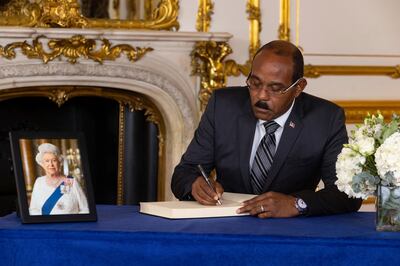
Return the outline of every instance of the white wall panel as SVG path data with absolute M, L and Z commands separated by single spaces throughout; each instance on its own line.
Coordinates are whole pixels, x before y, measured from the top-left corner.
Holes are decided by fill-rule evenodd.
M 400 65 L 400 35 L 398 29 L 400 22 L 399 9 L 400 11 L 400 0 L 299 0 L 300 5 L 299 28 L 299 44 L 304 50 L 305 64 L 322 65 L 350 65 L 391 66 Z M 384 76 L 339 76 L 322 76 L 318 78 L 308 78 L 307 92 L 332 100 L 400 100 L 400 79 L 394 79 Z M 246 0 L 214 0 L 215 7 L 212 19 L 211 31 L 218 32 L 228 32 L 234 35 L 230 43 L 234 53 L 228 57 L 243 65 L 248 58 L 249 34 L 249 26 L 246 10 Z M 280 0 L 260 0 L 260 4 L 262 19 L 262 30 L 260 34 L 261 44 L 278 38 Z M 195 22 L 197 14 L 198 0 L 180 0 L 181 10 L 180 21 L 182 30 L 195 30 Z M 290 28 L 292 41 L 296 43 L 296 0 L 291 0 L 291 17 Z M 228 85 L 243 85 L 246 77 L 228 77 Z

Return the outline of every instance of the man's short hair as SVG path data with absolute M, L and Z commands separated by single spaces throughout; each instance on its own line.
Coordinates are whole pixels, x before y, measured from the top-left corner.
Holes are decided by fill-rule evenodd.
M 257 54 L 263 51 L 270 51 L 275 54 L 281 56 L 291 57 L 293 62 L 292 82 L 294 82 L 300 78 L 304 77 L 304 61 L 303 56 L 300 50 L 293 44 L 287 41 L 279 40 L 274 40 L 264 45 L 258 50 L 254 56 L 254 59 Z

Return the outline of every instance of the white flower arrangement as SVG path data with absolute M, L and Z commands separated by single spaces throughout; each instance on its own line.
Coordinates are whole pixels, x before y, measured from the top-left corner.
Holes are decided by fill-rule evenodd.
M 399 128 L 400 122 L 400 116 L 394 115 L 389 123 L 384 123 L 384 118 L 378 111 L 378 115 L 368 115 L 364 120 L 363 125 L 357 125 L 357 129 L 351 132 L 349 140 L 349 144 L 345 144 L 340 154 L 336 163 L 336 171 L 338 180 L 335 183 L 340 191 L 345 192 L 349 197 L 366 198 L 372 195 L 375 195 L 379 184 L 384 186 L 395 187 L 400 187 L 400 132 Z

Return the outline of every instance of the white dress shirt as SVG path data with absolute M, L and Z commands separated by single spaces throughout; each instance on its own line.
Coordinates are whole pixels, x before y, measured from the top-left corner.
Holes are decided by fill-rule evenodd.
M 263 138 L 266 133 L 265 128 L 262 123 L 268 122 L 267 121 L 259 119 L 257 123 L 254 137 L 253 142 L 252 148 L 249 165 L 250 171 L 252 166 L 257 149 L 262 138 Z M 277 149 L 283 132 L 284 126 L 293 108 L 295 100 L 294 100 L 290 108 L 283 114 L 274 120 L 279 126 L 277 130 L 276 130 L 274 134 L 275 134 L 276 145 L 275 150 Z

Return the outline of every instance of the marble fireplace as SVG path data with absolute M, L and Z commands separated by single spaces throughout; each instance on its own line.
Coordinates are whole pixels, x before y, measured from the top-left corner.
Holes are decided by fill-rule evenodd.
M 2 27 L 0 31 L 0 103 L 6 99 L 28 96 L 43 96 L 53 101 L 61 107 L 65 102 L 74 97 L 92 95 L 113 98 L 122 106 L 129 106 L 133 109 L 144 109 L 146 116 L 160 116 L 155 119 L 159 128 L 159 139 L 162 143 L 162 148 L 159 152 L 159 180 L 158 200 L 172 200 L 173 196 L 170 191 L 170 180 L 173 169 L 189 142 L 200 117 L 200 105 L 198 99 L 200 81 L 198 77 L 192 75 L 191 53 L 197 41 L 216 41 L 227 42 L 231 36 L 227 33 L 210 33 L 159 31 L 81 29 Z M 124 157 L 118 156 L 119 169 L 115 176 L 121 177 Z M 103 55 L 116 46 L 123 52 L 117 56 L 111 52 L 107 57 Z M 146 48 L 136 60 L 130 60 L 130 56 L 135 56 L 138 51 Z M 118 141 L 126 137 L 122 128 Z M 148 107 L 153 110 L 146 113 Z

